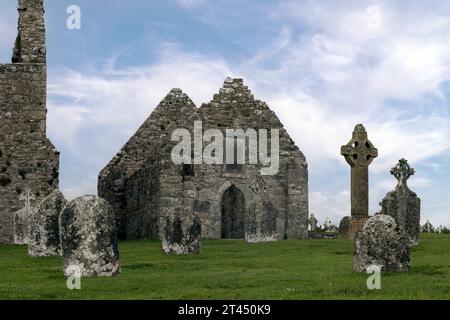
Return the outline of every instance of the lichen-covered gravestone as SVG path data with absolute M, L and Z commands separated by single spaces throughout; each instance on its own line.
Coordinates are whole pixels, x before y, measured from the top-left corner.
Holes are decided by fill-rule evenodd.
M 27 231 L 28 227 L 28 221 L 29 211 L 27 208 L 23 208 L 14 213 L 14 244 L 19 245 L 24 245 L 28 243 L 28 235 Z
M 392 216 L 405 231 L 410 240 L 412 245 L 418 245 L 420 232 L 420 200 L 414 192 L 410 190 L 407 184 L 407 180 L 415 173 L 414 169 L 409 165 L 405 159 L 400 159 L 398 163 L 390 172 L 398 181 L 398 183 L 395 189 L 387 194 L 384 199 L 380 203 L 382 209 L 381 213 Z
M 95 196 L 89 195 L 78 198 L 67 204 L 61 214 L 60 219 L 61 252 L 64 264 L 64 272 L 66 276 L 70 276 L 74 267 L 78 267 L 83 277 L 100 276 L 117 276 L 120 272 L 119 254 L 114 210 L 110 204 L 105 200 Z
M 196 216 L 190 221 L 187 219 L 181 219 L 179 215 L 171 218 L 167 217 L 165 220 L 165 225 L 163 228 L 163 233 L 161 234 L 163 253 L 170 254 L 182 255 L 187 254 L 196 254 L 201 252 L 201 220 Z
M 380 214 L 367 220 L 361 232 L 357 233 L 355 240 L 355 270 L 358 272 L 366 272 L 367 268 L 374 265 L 380 267 L 381 271 L 388 272 L 403 272 L 409 270 L 410 258 L 410 244 L 407 236 L 399 224 L 391 216 Z
M 60 255 L 60 244 L 59 221 L 59 217 L 65 205 L 68 203 L 63 194 L 57 189 L 43 200 L 31 211 L 29 229 L 28 253 L 30 257 L 52 256 L 56 256 Z
M 14 244 L 21 245 L 28 244 L 29 239 L 29 228 L 30 218 L 32 210 L 31 202 L 35 200 L 35 196 L 33 194 L 30 189 L 26 189 L 24 193 L 20 195 L 19 200 L 24 202 L 24 208 L 21 209 L 14 213 Z

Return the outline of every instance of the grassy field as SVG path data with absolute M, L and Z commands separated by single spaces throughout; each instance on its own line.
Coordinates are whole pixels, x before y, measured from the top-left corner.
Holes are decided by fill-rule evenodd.
M 25 246 L 0 246 L 0 299 L 415 299 L 450 299 L 450 235 L 423 235 L 420 246 L 413 250 L 411 272 L 401 274 L 382 274 L 382 290 L 368 290 L 366 286 L 367 274 L 353 273 L 353 242 L 346 240 L 279 241 L 275 243 L 249 244 L 239 241 L 203 241 L 203 254 L 196 256 L 166 256 L 162 254 L 159 241 L 128 241 L 120 243 L 122 274 L 115 278 L 82 278 L 82 289 L 71 291 L 67 289 L 60 258 L 28 258 Z

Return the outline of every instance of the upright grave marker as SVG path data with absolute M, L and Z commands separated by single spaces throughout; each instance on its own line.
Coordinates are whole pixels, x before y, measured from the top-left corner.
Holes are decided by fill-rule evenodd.
M 35 196 L 30 189 L 26 189 L 24 193 L 19 196 L 19 200 L 24 203 L 24 207 L 16 212 L 14 214 L 14 244 L 23 245 L 28 243 L 28 237 L 29 219 L 32 211 L 31 202 L 35 200 Z
M 420 206 L 421 200 L 418 198 L 416 193 L 410 190 L 407 184 L 407 180 L 416 172 L 408 163 L 406 159 L 400 159 L 398 163 L 390 172 L 398 181 L 398 183 L 395 189 L 387 194 L 384 199 L 380 203 L 382 209 L 381 213 L 392 216 L 396 221 L 404 230 L 406 234 L 409 238 L 412 245 L 417 245 L 419 242 L 420 226 Z

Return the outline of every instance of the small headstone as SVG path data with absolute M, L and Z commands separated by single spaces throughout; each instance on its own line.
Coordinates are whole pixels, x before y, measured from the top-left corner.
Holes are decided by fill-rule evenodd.
M 169 254 L 181 255 L 192 254 L 197 254 L 201 252 L 201 220 L 196 216 L 192 219 L 192 223 L 184 224 L 183 221 L 187 222 L 184 218 L 183 220 L 178 216 L 171 218 L 167 217 L 165 221 L 165 226 L 163 229 L 163 234 L 161 235 L 162 241 L 162 246 L 164 253 Z
M 278 240 L 278 235 L 276 232 L 276 226 L 271 230 L 267 230 L 270 228 L 262 228 L 262 223 L 258 223 L 257 217 L 256 216 L 256 212 L 253 211 L 249 214 L 248 214 L 246 223 L 248 224 L 248 227 L 246 228 L 244 238 L 246 243 L 255 243 L 274 242 Z
M 430 234 L 428 233 L 434 233 L 434 228 L 429 219 L 427 219 L 426 223 L 422 227 L 422 232 Z
M 355 240 L 355 270 L 358 272 L 366 272 L 369 267 L 374 265 L 380 267 L 383 272 L 404 272 L 409 270 L 410 258 L 410 245 L 408 237 L 403 230 L 391 216 L 380 214 L 367 220 L 361 232 L 357 233 Z
M 61 214 L 60 219 L 61 254 L 63 258 L 65 276 L 71 276 L 74 266 L 80 269 L 82 277 L 101 276 L 117 276 L 120 272 L 120 268 L 118 244 L 114 210 L 110 204 L 105 200 L 96 196 L 88 195 L 76 199 L 66 205 Z
M 310 231 L 315 232 L 317 228 L 317 226 L 318 220 L 316 219 L 314 214 L 311 214 L 310 218 L 309 218 L 308 222 L 310 229 Z
M 63 194 L 57 189 L 39 203 L 31 212 L 29 230 L 28 253 L 30 257 L 52 256 L 56 256 L 60 255 L 59 217 L 65 205 L 68 203 Z
M 28 244 L 28 223 L 29 211 L 27 208 L 23 208 L 14 213 L 14 244 L 19 245 L 23 245 Z
M 24 202 L 24 208 L 14 213 L 14 244 L 23 245 L 28 244 L 29 239 L 28 238 L 29 221 L 32 210 L 31 202 L 35 200 L 35 196 L 30 189 L 26 189 L 24 193 L 19 196 L 19 200 Z
M 329 218 L 326 218 L 326 219 L 323 225 L 323 230 L 326 232 L 336 232 L 338 228 L 333 224 Z
M 405 231 L 405 232 L 410 239 L 412 245 L 417 245 L 419 242 L 420 228 L 420 200 L 414 192 L 410 190 L 407 184 L 407 180 L 415 173 L 414 169 L 409 165 L 405 159 L 401 159 L 395 167 L 390 170 L 391 174 L 399 181 L 395 189 L 387 194 L 384 199 L 380 203 L 382 209 L 381 213 L 392 216 Z

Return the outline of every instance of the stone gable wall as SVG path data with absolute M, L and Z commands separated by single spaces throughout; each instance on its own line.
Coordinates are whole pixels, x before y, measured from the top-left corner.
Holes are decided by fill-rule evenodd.
M 220 128 L 225 136 L 226 129 L 241 129 L 246 130 L 251 128 L 257 131 L 261 129 L 279 129 L 280 135 L 280 164 L 278 174 L 271 176 L 260 176 L 261 164 L 255 165 L 246 164 L 240 167 L 237 171 L 229 170 L 226 165 L 218 166 L 199 165 L 194 182 L 195 186 L 199 189 L 197 198 L 192 201 L 210 202 L 210 212 L 198 212 L 202 219 L 203 236 L 208 238 L 220 238 L 221 230 L 221 198 L 224 191 L 231 185 L 237 186 L 244 195 L 246 204 L 245 215 L 245 231 L 249 241 L 252 236 L 254 241 L 287 238 L 307 238 L 308 202 L 308 189 L 307 164 L 304 156 L 289 136 L 276 115 L 264 102 L 255 99 L 248 87 L 244 85 L 242 79 L 227 79 L 223 86 L 210 103 L 204 105 L 198 110 L 203 122 L 203 129 Z

